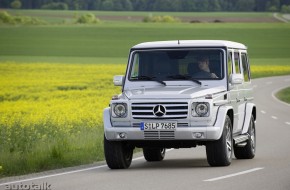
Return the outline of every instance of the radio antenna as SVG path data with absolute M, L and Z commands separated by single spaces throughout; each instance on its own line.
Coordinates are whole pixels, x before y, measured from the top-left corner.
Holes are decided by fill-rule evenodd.
M 178 44 L 180 44 L 180 41 L 178 39 Z

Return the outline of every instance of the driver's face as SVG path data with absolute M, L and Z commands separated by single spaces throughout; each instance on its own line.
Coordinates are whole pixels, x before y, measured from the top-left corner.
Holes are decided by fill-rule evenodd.
M 198 65 L 200 69 L 205 71 L 208 70 L 209 66 L 209 61 L 207 60 L 203 60 L 205 61 L 200 61 L 199 60 Z

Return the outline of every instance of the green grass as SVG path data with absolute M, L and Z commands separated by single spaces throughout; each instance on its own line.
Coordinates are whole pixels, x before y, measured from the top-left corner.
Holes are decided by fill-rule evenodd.
M 146 41 L 165 40 L 206 39 L 219 39 L 236 41 L 246 44 L 249 49 L 249 54 L 251 58 L 268 59 L 286 59 L 290 58 L 290 24 L 279 24 L 220 24 L 164 24 L 128 23 L 105 23 L 95 26 L 25 26 L 19 27 L 9 26 L 1 27 L 0 34 L 0 56 L 30 56 L 53 57 L 76 57 L 115 58 L 123 58 L 127 57 L 129 48 L 138 43 Z
M 288 88 L 286 88 L 278 92 L 276 95 L 279 99 L 285 102 L 290 104 L 290 87 Z

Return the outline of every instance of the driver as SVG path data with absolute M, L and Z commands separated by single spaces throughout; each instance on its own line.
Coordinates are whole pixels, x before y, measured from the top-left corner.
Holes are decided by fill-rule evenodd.
M 193 77 L 198 78 L 218 78 L 216 74 L 210 71 L 209 64 L 210 64 L 209 62 L 209 58 L 206 56 L 199 56 L 197 59 L 198 66 L 199 70 L 199 72 L 195 73 L 193 76 Z

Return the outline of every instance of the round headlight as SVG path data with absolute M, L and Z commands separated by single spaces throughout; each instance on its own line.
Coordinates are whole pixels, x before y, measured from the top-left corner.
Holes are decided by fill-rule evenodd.
M 200 116 L 206 116 L 208 112 L 208 105 L 204 103 L 200 103 L 196 105 L 195 109 L 196 113 Z
M 113 107 L 115 108 L 113 109 L 116 116 L 120 117 L 124 117 L 126 115 L 127 111 L 126 106 L 123 104 L 117 104 Z

